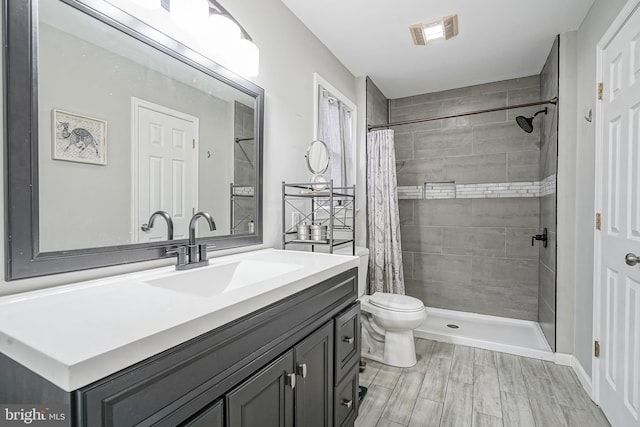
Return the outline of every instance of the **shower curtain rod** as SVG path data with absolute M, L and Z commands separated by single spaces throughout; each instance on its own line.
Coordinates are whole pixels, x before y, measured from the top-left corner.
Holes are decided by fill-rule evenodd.
M 448 115 L 428 118 L 416 119 L 386 124 L 368 125 L 368 131 L 376 129 L 409 124 L 440 120 L 478 114 L 526 107 L 540 105 L 550 104 L 557 105 L 558 101 L 558 97 L 555 97 L 549 100 L 527 103 L 510 106 L 492 108 Z
M 234 139 L 236 143 L 240 143 L 239 142 L 252 140 L 255 138 L 251 137 L 242 138 L 237 137 Z

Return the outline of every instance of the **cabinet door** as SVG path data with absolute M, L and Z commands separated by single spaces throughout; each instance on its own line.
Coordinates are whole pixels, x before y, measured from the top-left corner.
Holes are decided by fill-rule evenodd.
M 356 364 L 345 376 L 345 378 L 336 386 L 335 395 L 335 427 L 346 427 L 353 426 L 358 413 L 359 399 L 359 388 L 358 384 L 359 378 L 359 372 L 358 367 Z
M 333 332 L 333 322 L 331 321 L 303 340 L 294 348 L 297 378 L 297 383 L 295 391 L 295 414 L 296 426 L 313 427 L 332 427 L 333 401 L 333 375 L 334 363 Z
M 219 400 L 193 419 L 181 425 L 181 427 L 224 427 L 224 420 L 223 401 Z
M 360 334 L 360 304 L 358 302 L 335 318 L 335 341 L 336 349 L 335 353 L 336 357 L 335 382 L 337 383 L 341 382 L 343 378 L 359 360 L 361 351 Z
M 293 426 L 294 404 L 292 385 L 295 386 L 294 362 L 293 351 L 291 350 L 252 376 L 227 395 L 228 427 L 284 427 Z

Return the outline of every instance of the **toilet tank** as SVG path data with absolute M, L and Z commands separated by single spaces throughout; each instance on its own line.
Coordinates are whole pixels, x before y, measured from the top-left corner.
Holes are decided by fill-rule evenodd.
M 355 246 L 355 256 L 359 256 L 358 279 L 358 295 L 359 297 L 367 293 L 367 276 L 369 260 L 369 252 L 368 248 Z M 352 246 L 346 246 L 348 247 L 341 248 L 334 251 L 334 253 L 342 255 L 353 255 Z

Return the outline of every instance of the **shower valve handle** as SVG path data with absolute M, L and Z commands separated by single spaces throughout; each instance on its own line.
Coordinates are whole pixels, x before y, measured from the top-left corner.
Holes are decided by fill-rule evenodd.
M 531 244 L 533 247 L 536 240 L 544 242 L 543 243 L 543 247 L 546 248 L 547 246 L 548 236 L 548 232 L 547 228 L 544 228 L 543 234 L 539 234 L 535 235 L 532 236 Z

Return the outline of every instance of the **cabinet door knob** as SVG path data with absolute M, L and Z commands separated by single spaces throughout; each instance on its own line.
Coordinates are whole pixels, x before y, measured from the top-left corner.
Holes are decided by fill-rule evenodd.
M 352 404 L 353 406 L 353 401 L 351 400 L 346 399 L 342 399 L 341 405 L 342 405 L 348 408 L 351 408 Z
M 286 378 L 285 379 L 286 385 L 290 386 L 293 389 L 295 389 L 296 383 L 296 374 L 294 373 L 289 373 L 291 374 L 286 374 Z
M 297 375 L 301 376 L 302 378 L 306 378 L 307 374 L 307 367 L 306 363 L 302 363 L 297 365 L 296 370 Z
M 354 338 L 352 337 L 345 336 L 343 339 L 343 341 L 350 344 L 354 342 Z

